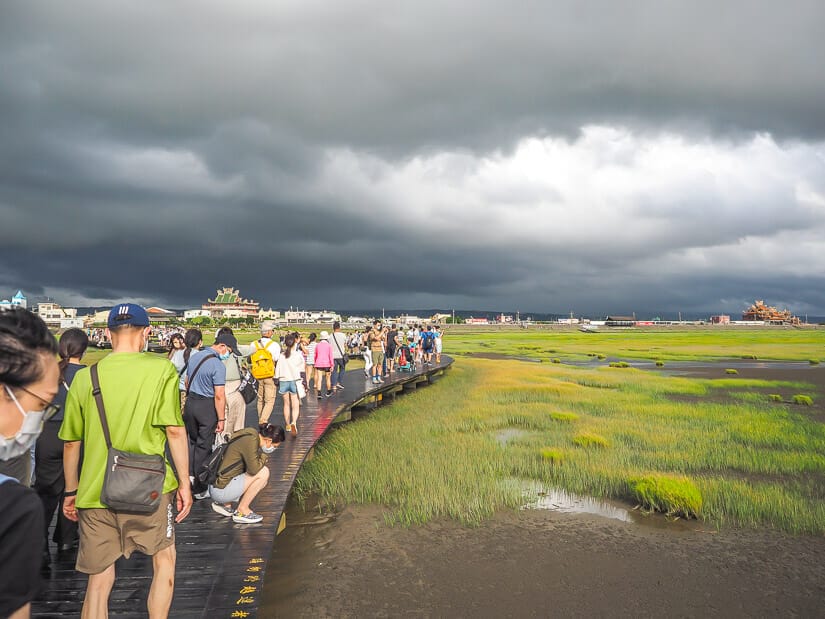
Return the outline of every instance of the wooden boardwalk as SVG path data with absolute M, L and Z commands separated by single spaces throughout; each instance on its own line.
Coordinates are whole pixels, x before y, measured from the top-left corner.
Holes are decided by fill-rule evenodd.
M 270 482 L 253 503 L 253 508 L 264 517 L 264 522 L 253 525 L 238 525 L 212 511 L 209 500 L 196 501 L 188 518 L 176 527 L 177 564 L 175 593 L 170 616 L 175 618 L 214 617 L 255 617 L 274 538 L 285 525 L 284 509 L 299 469 L 315 445 L 334 422 L 350 420 L 353 407 L 374 406 L 383 399 L 431 382 L 443 373 L 454 361 L 443 354 L 441 364 L 416 368 L 415 373 L 397 372 L 380 385 L 372 384 L 360 369 L 346 372 L 344 380 L 345 389 L 328 398 L 318 400 L 313 393 L 302 402 L 298 438 L 288 437 L 284 444 L 269 458 Z M 79 617 L 87 578 L 74 570 L 75 552 L 56 557 L 52 544 L 53 563 L 50 570 L 44 573 L 44 589 L 31 608 L 34 617 Z M 151 581 L 151 559 L 136 552 L 129 561 L 122 559 L 117 563 L 117 580 L 110 599 L 110 614 L 117 617 L 146 617 L 145 602 Z M 283 424 L 282 405 L 279 400 L 272 417 L 272 422 Z M 253 406 L 246 419 L 254 422 L 256 417 Z

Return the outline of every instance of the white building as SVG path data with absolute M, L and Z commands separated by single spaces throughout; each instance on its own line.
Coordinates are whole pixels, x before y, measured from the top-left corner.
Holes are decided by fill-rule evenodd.
M 53 302 L 37 303 L 37 313 L 44 322 L 48 325 L 58 327 L 61 325 L 61 321 L 67 319 L 73 319 L 77 318 L 77 309 L 73 308 L 64 308 L 58 304 Z
M 191 320 L 195 318 L 202 317 L 210 318 L 211 314 L 210 310 L 197 309 L 184 310 L 184 320 Z
M 270 308 L 271 309 L 265 310 L 260 310 L 259 315 L 259 320 L 272 320 L 279 321 L 281 318 L 281 312 Z
M 27 309 L 27 300 L 20 289 L 10 300 L 6 299 L 0 300 L 0 310 L 16 308 L 20 308 Z

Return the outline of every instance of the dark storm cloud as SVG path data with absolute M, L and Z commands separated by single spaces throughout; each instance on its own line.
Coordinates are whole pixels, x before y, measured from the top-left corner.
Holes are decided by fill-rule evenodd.
M 646 2 L 388 3 L 248 2 L 212 2 L 5 2 L 0 11 L 0 288 L 71 292 L 90 301 L 131 295 L 177 306 L 198 304 L 218 286 L 233 285 L 267 305 L 392 306 L 431 304 L 566 311 L 568 304 L 605 309 L 605 296 L 621 303 L 724 305 L 768 289 L 807 308 L 823 303 L 818 295 L 788 286 L 788 273 L 800 260 L 818 271 L 825 216 L 823 159 L 825 86 L 818 63 L 825 53 L 825 10 L 819 2 Z M 817 280 L 801 277 L 798 288 L 811 291 Z M 796 250 L 786 257 L 778 249 L 789 242 Z

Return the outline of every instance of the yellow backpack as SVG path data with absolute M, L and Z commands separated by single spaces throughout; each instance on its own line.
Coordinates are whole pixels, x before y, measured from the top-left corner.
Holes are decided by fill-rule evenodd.
M 250 371 L 253 377 L 258 380 L 270 378 L 274 377 L 275 373 L 275 363 L 272 355 L 267 348 L 261 345 L 261 340 L 257 340 L 255 343 L 256 350 L 251 354 L 249 359 L 250 363 Z

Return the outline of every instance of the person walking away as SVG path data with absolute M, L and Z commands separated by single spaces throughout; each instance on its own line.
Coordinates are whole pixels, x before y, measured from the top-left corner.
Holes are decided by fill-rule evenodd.
M 333 359 L 333 368 L 331 378 L 332 387 L 335 391 L 344 389 L 343 378 L 347 362 L 347 358 L 344 351 L 347 351 L 347 340 L 346 336 L 341 330 L 341 326 L 339 321 L 333 322 L 333 332 L 331 338 L 331 343 Z
M 57 508 L 62 505 L 62 497 L 65 486 L 63 467 L 63 457 L 64 445 L 58 436 L 63 417 L 67 393 L 76 373 L 85 366 L 81 364 L 81 360 L 87 349 L 89 340 L 85 332 L 77 328 L 71 328 L 63 333 L 58 344 L 59 366 L 60 374 L 58 392 L 53 404 L 62 408 L 54 416 L 43 425 L 43 430 L 36 443 L 35 460 L 35 479 L 34 488 L 42 502 L 44 519 L 44 538 L 46 542 L 43 555 L 43 562 L 45 566 L 51 561 L 48 546 L 48 528 Z M 78 541 L 77 524 L 65 517 L 60 509 L 57 516 L 53 539 L 59 552 L 70 550 Z
M 309 335 L 306 345 L 306 366 L 305 373 L 307 389 L 312 389 L 312 381 L 314 374 L 314 363 L 315 351 L 317 344 L 317 336 L 314 332 Z M 315 382 L 317 388 L 317 378 Z
M 81 617 L 86 618 L 108 617 L 108 599 L 116 578 L 115 563 L 120 556 L 128 558 L 136 550 L 151 556 L 154 573 L 147 600 L 149 617 L 167 617 L 173 595 L 176 560 L 174 526 L 186 518 L 193 503 L 188 483 L 179 483 L 167 460 L 160 507 L 153 513 L 137 513 L 112 510 L 100 502 L 108 451 L 92 386 L 90 367 L 77 372 L 67 395 L 65 415 L 59 434 L 64 441 L 64 471 L 66 488 L 62 511 L 66 517 L 79 523 L 79 545 L 76 570 L 89 575 Z M 178 382 L 176 370 L 167 360 L 153 354 L 143 354 L 150 333 L 148 315 L 142 306 L 124 302 L 111 309 L 107 322 L 113 352 L 97 364 L 100 392 L 105 405 L 112 445 L 122 451 L 165 457 L 167 446 L 179 476 L 189 469 L 188 447 L 179 408 Z M 78 481 L 81 441 L 83 445 L 83 463 Z M 173 512 L 173 503 L 177 508 L 177 517 Z
M 216 433 L 224 432 L 226 403 L 226 369 L 223 363 L 233 352 L 238 353 L 235 337 L 228 333 L 222 333 L 217 336 L 213 345 L 192 355 L 187 366 L 188 381 L 186 407 L 183 415 L 190 444 L 192 448 L 192 463 L 190 474 L 193 478 L 193 493 L 196 499 L 202 499 L 208 497 L 208 488 L 197 479 L 197 475 L 211 451 Z
M 260 424 L 268 423 L 275 405 L 276 395 L 274 376 L 274 368 L 278 361 L 281 354 L 281 347 L 277 340 L 273 338 L 275 323 L 271 320 L 264 320 L 261 325 L 261 338 L 252 343 L 256 350 L 251 356 L 251 373 L 259 382 L 257 410 Z M 262 373 L 256 370 L 256 365 L 252 360 L 261 348 L 271 356 L 272 370 L 268 369 Z
M 0 312 L 0 508 L 0 617 L 23 619 L 30 617 L 30 604 L 42 586 L 40 573 L 44 523 L 43 507 L 35 491 L 23 485 L 10 474 L 10 464 L 21 457 L 28 463 L 31 449 L 38 438 L 43 422 L 51 418 L 59 409 L 53 402 L 58 392 L 59 367 L 55 356 L 58 350 L 57 342 L 42 319 L 27 310 L 17 308 Z
M 398 330 L 396 325 L 392 324 L 391 328 L 388 330 L 386 338 L 386 362 L 388 373 L 394 373 L 394 363 L 396 354 L 400 343 Z
M 240 391 L 243 374 L 240 362 L 241 356 L 231 353 L 229 357 L 222 361 L 226 370 L 226 380 L 225 384 L 226 404 L 224 434 L 231 437 L 233 433 L 244 428 L 245 424 L 246 403 Z M 226 333 L 235 338 L 230 327 L 222 327 L 217 334 Z M 239 350 L 236 337 L 233 350 Z
M 365 364 L 364 372 L 366 378 L 370 378 L 372 374 L 372 354 L 369 346 L 368 339 L 371 328 L 366 326 L 363 335 L 362 333 L 361 342 L 362 352 Z
M 333 393 L 331 386 L 331 372 L 334 361 L 332 348 L 329 341 L 331 335 L 326 331 L 322 331 L 318 342 L 315 349 L 315 358 L 314 362 L 316 375 L 316 383 L 317 397 L 320 398 L 324 395 L 329 398 Z M 324 386 L 326 382 L 326 393 L 323 392 Z
M 381 322 L 375 319 L 372 330 L 368 333 L 367 342 L 368 346 L 371 352 L 371 357 L 372 365 L 371 370 L 373 383 L 378 384 L 383 382 L 380 376 L 383 367 L 384 355 L 384 336 L 381 327 Z
M 430 324 L 422 333 L 421 338 L 421 342 L 423 361 L 424 365 L 432 365 L 432 356 L 434 348 L 435 336 L 433 332 L 433 328 Z
M 257 495 L 268 483 L 270 472 L 266 464 L 267 457 L 284 441 L 285 433 L 282 427 L 263 423 L 259 428 L 245 428 L 236 433 L 230 441 L 219 466 L 219 474 L 214 484 L 208 488 L 213 501 L 211 509 L 224 516 L 231 517 L 234 523 L 249 524 L 261 522 L 264 518 L 252 511 L 251 503 Z M 233 509 L 233 504 L 238 501 L 237 509 Z
M 300 410 L 300 401 L 297 383 L 302 380 L 301 375 L 304 365 L 300 354 L 295 349 L 295 336 L 291 334 L 285 337 L 283 354 L 279 358 L 275 376 L 279 382 L 279 392 L 283 398 L 285 427 L 287 431 L 291 433 L 293 437 L 297 436 L 297 422 Z
M 180 403 L 180 410 L 184 411 L 185 407 L 187 388 L 187 371 L 188 362 L 192 354 L 201 349 L 203 342 L 202 332 L 199 329 L 193 328 L 187 330 L 184 335 L 184 339 L 185 349 L 176 351 L 171 360 L 178 373 L 179 379 Z
M 443 344 L 442 340 L 443 336 L 443 329 L 440 327 L 435 327 L 435 358 L 436 364 L 441 364 L 441 356 L 443 348 Z

